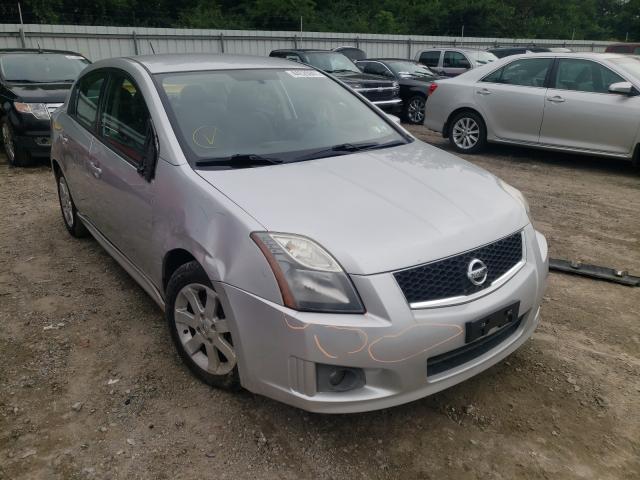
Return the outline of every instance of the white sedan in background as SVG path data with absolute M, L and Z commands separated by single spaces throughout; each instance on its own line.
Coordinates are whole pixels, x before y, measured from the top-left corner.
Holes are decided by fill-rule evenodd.
M 586 154 L 625 158 L 638 163 L 638 146 L 640 142 L 640 57 L 592 53 L 547 53 L 511 56 L 473 70 L 453 79 L 440 80 L 431 85 L 426 108 L 425 126 L 443 134 L 457 151 L 465 153 L 478 153 L 488 142 L 505 143 Z

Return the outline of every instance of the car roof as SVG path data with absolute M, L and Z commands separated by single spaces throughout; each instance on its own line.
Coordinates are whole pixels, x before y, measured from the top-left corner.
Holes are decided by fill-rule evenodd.
M 383 61 L 381 62 L 390 61 L 400 61 L 414 63 L 419 63 L 412 59 L 396 58 L 367 58 L 360 61 L 374 60 L 372 61 Z
M 5 49 L 0 49 L 0 55 L 5 54 L 21 53 L 30 54 L 54 53 L 61 54 L 67 54 L 81 56 L 84 58 L 84 56 L 76 52 L 72 51 L 52 49 L 43 49 L 21 48 L 7 48 Z
M 160 55 L 147 55 L 127 57 L 130 61 L 134 61 L 142 65 L 152 74 L 160 73 L 215 70 L 257 69 L 284 68 L 306 69 L 310 67 L 283 59 L 269 57 L 242 55 L 216 54 L 162 54 Z M 110 60 L 103 60 L 95 64 L 101 67 L 108 67 Z
M 503 58 L 502 60 L 518 58 L 530 58 L 533 56 L 565 58 L 581 58 L 599 60 L 606 60 L 618 58 L 626 58 L 627 56 L 623 54 L 617 53 L 591 52 L 533 52 L 528 54 L 521 54 Z
M 291 49 L 280 49 L 272 50 L 272 52 L 318 52 L 335 53 L 339 53 L 332 50 L 322 49 L 298 49 L 295 48 Z

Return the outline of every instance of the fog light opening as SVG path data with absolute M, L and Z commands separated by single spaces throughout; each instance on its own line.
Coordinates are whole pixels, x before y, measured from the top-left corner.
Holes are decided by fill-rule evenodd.
M 319 392 L 344 392 L 354 390 L 365 386 L 365 377 L 364 372 L 361 368 L 356 368 L 340 366 L 317 364 L 317 388 Z

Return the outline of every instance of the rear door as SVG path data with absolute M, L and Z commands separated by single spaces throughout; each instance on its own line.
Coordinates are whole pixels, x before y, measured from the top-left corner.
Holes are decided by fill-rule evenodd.
M 80 213 L 88 215 L 92 193 L 92 178 L 87 168 L 87 164 L 96 129 L 99 102 L 106 82 L 107 74 L 106 70 L 96 70 L 88 73 L 79 79 L 70 98 L 66 115 L 58 115 L 57 120 L 62 130 L 61 137 L 62 144 L 61 151 L 63 157 L 61 159 L 67 180 L 74 202 Z
M 630 154 L 634 148 L 635 139 L 640 126 L 640 97 L 609 93 L 609 86 L 614 83 L 627 81 L 619 75 L 600 63 L 591 60 L 562 58 L 558 61 L 552 81 L 546 95 L 544 118 L 540 134 L 540 142 L 547 145 L 614 154 Z
M 553 58 L 519 58 L 486 76 L 474 86 L 474 96 L 477 104 L 491 132 L 500 139 L 528 143 L 538 143 L 545 105 L 546 84 L 553 62 Z
M 465 55 L 460 52 L 449 50 L 444 52 L 442 64 L 442 70 L 444 75 L 451 77 L 459 75 L 472 68 L 471 62 L 469 60 Z
M 97 130 L 98 134 L 92 148 L 91 170 L 94 174 L 92 205 L 91 210 L 95 212 L 94 223 L 101 233 L 135 264 L 144 271 L 149 272 L 152 219 L 152 203 L 155 182 L 147 182 L 139 170 L 144 160 L 148 137 L 151 133 L 150 116 L 142 93 L 134 81 L 126 73 L 113 69 L 105 93 Z

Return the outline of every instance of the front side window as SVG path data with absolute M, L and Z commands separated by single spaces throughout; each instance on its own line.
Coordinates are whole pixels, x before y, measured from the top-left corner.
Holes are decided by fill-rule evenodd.
M 471 66 L 469 62 L 465 56 L 461 53 L 453 51 L 446 51 L 444 55 L 443 64 L 443 68 L 470 68 Z
M 261 156 L 288 162 L 340 155 L 355 146 L 367 144 L 369 148 L 383 148 L 391 143 L 406 143 L 406 139 L 393 127 L 349 90 L 318 71 L 293 67 L 292 69 L 230 70 L 157 74 L 156 80 L 174 130 L 187 157 L 192 164 L 210 163 L 213 168 L 218 166 L 227 168 L 234 155 Z
M 498 83 L 510 85 L 526 86 L 531 87 L 544 87 L 546 76 L 552 64 L 552 59 L 548 58 L 529 58 L 527 59 L 519 59 L 512 62 L 483 78 L 482 82 Z
M 364 65 L 364 72 L 366 73 L 383 76 L 392 77 L 393 75 L 389 70 L 389 69 L 382 64 L 377 62 L 365 62 Z
M 22 83 L 70 83 L 76 80 L 81 71 L 89 64 L 88 60 L 79 55 L 50 53 L 15 54 L 11 53 L 0 56 L 0 71 L 4 79 L 9 82 Z
M 608 93 L 610 84 L 626 81 L 624 79 L 612 71 L 598 63 L 589 60 L 575 59 L 560 59 L 558 65 L 555 83 L 555 88 L 565 90 L 569 90 L 594 93 Z
M 101 115 L 100 134 L 105 142 L 135 164 L 141 164 L 144 158 L 145 146 L 149 123 L 149 114 L 142 94 L 136 85 L 127 77 L 121 74 L 117 74 L 112 77 L 107 90 L 105 104 Z
M 93 130 L 95 126 L 97 118 L 98 107 L 100 99 L 100 94 L 106 78 L 106 73 L 102 71 L 95 71 L 89 73 L 79 80 L 76 88 L 75 107 L 73 114 L 77 121 L 86 128 Z
M 441 53 L 438 49 L 433 51 L 429 51 L 423 52 L 420 56 L 420 63 L 421 63 L 429 67 L 438 67 Z

